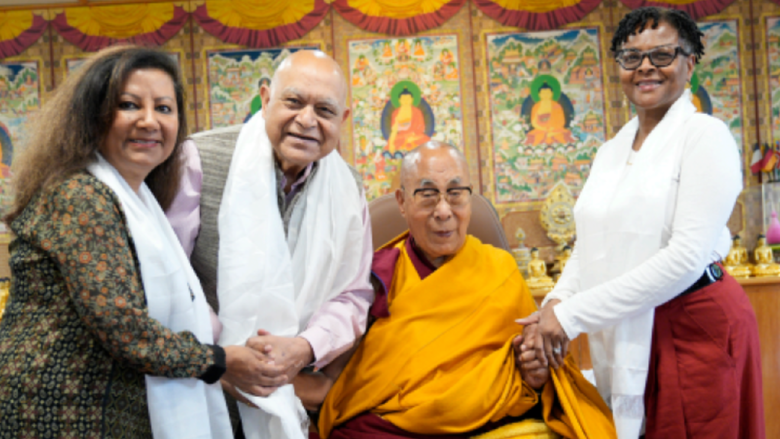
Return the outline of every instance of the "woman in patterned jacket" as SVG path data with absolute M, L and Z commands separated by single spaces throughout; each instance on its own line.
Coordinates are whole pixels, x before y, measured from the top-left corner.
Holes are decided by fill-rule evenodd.
M 202 289 L 163 213 L 175 195 L 179 179 L 181 142 L 187 133 L 183 89 L 176 64 L 165 52 L 128 46 L 101 51 L 68 77 L 36 119 L 32 139 L 14 165 L 15 200 L 5 219 L 16 237 L 10 245 L 13 283 L 5 315 L 0 325 L 0 438 L 23 437 L 163 437 L 190 438 L 233 437 L 219 382 L 221 378 L 250 393 L 263 396 L 279 382 L 255 380 L 275 365 L 263 362 L 263 355 L 245 347 L 214 345 L 211 319 Z

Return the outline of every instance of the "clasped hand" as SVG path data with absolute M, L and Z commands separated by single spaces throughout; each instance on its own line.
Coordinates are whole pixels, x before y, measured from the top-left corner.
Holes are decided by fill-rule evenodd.
M 535 352 L 534 356 L 543 367 L 551 366 L 557 369 L 563 365 L 569 346 L 569 340 L 552 308 L 561 301 L 553 298 L 545 307 L 525 318 L 515 321 L 524 326 L 524 336 L 528 330 L 529 335 L 524 337 L 524 341 L 520 344 L 520 351 L 532 350 Z
M 259 330 L 258 335 L 249 339 L 245 347 L 237 346 L 230 346 L 226 348 L 228 362 L 227 371 L 221 380 L 223 388 L 235 398 L 248 405 L 254 405 L 237 391 L 236 388 L 255 396 L 268 396 L 281 386 L 292 382 L 301 369 L 312 362 L 314 357 L 312 349 L 308 342 L 300 337 L 284 337 L 274 336 L 264 330 Z

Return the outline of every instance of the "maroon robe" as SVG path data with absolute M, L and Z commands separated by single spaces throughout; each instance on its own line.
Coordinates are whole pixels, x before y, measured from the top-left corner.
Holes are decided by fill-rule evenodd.
M 645 395 L 647 415 L 646 439 L 692 439 L 696 438 L 749 439 L 764 439 L 765 433 L 762 391 L 761 364 L 757 323 L 754 311 L 742 287 L 724 270 L 724 277 L 709 286 L 672 300 L 656 308 L 653 332 L 649 373 Z

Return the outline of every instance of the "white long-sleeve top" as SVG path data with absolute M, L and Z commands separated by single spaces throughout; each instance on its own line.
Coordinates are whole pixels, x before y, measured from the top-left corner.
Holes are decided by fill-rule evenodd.
M 726 225 L 742 187 L 739 152 L 732 135 L 724 123 L 710 117 L 695 115 L 683 128 L 685 139 L 679 171 L 673 180 L 668 193 L 661 248 L 643 263 L 609 281 L 585 290 L 580 287 L 580 263 L 576 245 L 560 279 L 553 291 L 544 299 L 544 304 L 553 299 L 563 300 L 553 309 L 569 339 L 573 339 L 582 333 L 596 332 L 656 307 L 672 299 L 691 285 L 703 274 L 701 267 L 724 258 L 730 247 L 730 233 Z M 627 162 L 621 183 L 625 185 L 626 175 L 632 171 Z M 594 166 L 593 172 L 598 172 L 598 167 Z M 590 179 L 598 176 L 591 173 Z M 641 149 L 634 157 L 641 155 Z

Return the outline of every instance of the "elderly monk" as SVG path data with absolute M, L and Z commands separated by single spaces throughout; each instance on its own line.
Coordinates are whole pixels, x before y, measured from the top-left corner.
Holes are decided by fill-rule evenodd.
M 343 161 L 336 150 L 341 126 L 350 113 L 346 105 L 346 83 L 342 71 L 334 60 L 320 51 L 299 51 L 286 58 L 275 72 L 271 84 L 261 87 L 262 110 L 242 126 L 215 130 L 193 136 L 190 153 L 200 151 L 205 163 L 201 172 L 196 153 L 188 156 L 189 190 L 181 193 L 169 215 L 185 242 L 198 233 L 198 215 L 192 211 L 200 205 L 203 222 L 191 259 L 208 289 L 218 275 L 217 300 L 212 300 L 223 326 L 219 342 L 224 345 L 242 344 L 264 351 L 272 367 L 268 367 L 269 378 L 282 376 L 291 381 L 305 365 L 321 368 L 353 345 L 365 330 L 368 311 L 374 296 L 369 280 L 372 251 L 370 221 L 360 176 Z M 301 427 L 308 419 L 290 386 L 266 389 L 270 397 L 247 400 L 228 388 L 243 404 L 238 404 L 246 437 L 305 437 Z M 218 265 L 206 256 L 215 254 L 218 245 Z M 231 157 L 229 172 L 225 173 L 225 157 Z M 218 205 L 219 238 L 215 237 Z
M 471 217 L 471 187 L 466 162 L 458 149 L 433 141 L 418 147 L 404 157 L 401 170 L 401 187 L 395 195 L 410 230 L 382 247 L 374 254 L 373 268 L 378 296 L 371 313 L 376 319 L 329 392 L 320 411 L 319 427 L 322 438 L 416 438 L 429 437 L 464 438 L 476 436 L 510 438 L 615 438 L 609 411 L 594 387 L 579 373 L 571 358 L 557 372 L 542 366 L 530 349 L 517 355 L 517 348 L 523 339 L 514 321 L 537 309 L 512 256 L 465 233 Z M 329 378 L 339 373 L 328 366 L 318 387 L 311 375 L 298 377 L 295 389 L 310 406 L 314 388 L 327 390 Z

